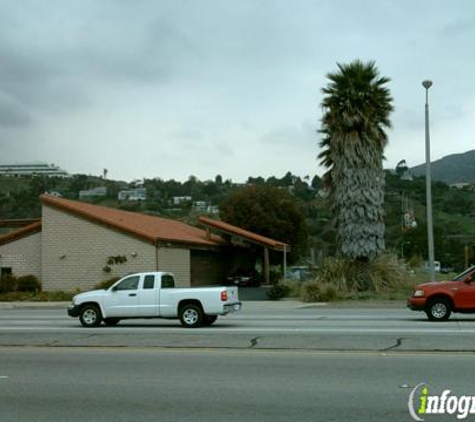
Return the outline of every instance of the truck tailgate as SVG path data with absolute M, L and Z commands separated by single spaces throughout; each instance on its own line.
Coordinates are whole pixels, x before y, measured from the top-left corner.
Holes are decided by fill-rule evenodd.
M 235 303 L 239 302 L 238 293 L 238 288 L 236 287 L 226 287 L 227 295 L 227 300 L 224 302 L 228 304 Z

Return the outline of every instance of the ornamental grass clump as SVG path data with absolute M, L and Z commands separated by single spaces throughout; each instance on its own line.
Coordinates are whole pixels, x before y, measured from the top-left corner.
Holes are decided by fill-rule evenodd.
M 301 291 L 301 300 L 304 302 L 329 302 L 337 300 L 339 298 L 337 290 L 334 286 L 329 283 L 323 283 L 316 281 L 312 281 L 303 283 Z
M 395 255 L 387 254 L 383 254 L 372 261 L 368 263 L 360 263 L 357 261 L 339 258 L 328 258 L 324 260 L 320 268 L 318 279 L 321 283 L 327 283 L 334 287 L 337 292 L 351 293 L 368 291 L 377 292 L 383 292 L 407 289 L 408 283 L 410 279 L 410 275 L 404 266 L 399 263 Z

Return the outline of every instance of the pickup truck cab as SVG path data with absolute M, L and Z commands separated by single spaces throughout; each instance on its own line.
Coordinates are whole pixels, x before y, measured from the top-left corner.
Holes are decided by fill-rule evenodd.
M 119 280 L 106 290 L 96 290 L 79 294 L 74 296 L 72 305 L 68 309 L 69 316 L 78 317 L 82 325 L 86 327 L 98 327 L 102 321 L 107 325 L 116 325 L 121 319 L 142 318 L 157 318 L 180 319 L 182 326 L 190 328 L 213 324 L 219 315 L 223 315 L 241 310 L 241 303 L 238 299 L 238 287 L 220 287 L 176 288 L 173 274 L 168 272 L 144 272 L 129 275 Z
M 417 311 L 424 311 L 430 321 L 443 321 L 448 319 L 452 312 L 467 313 L 475 313 L 475 266 L 472 266 L 450 281 L 431 282 L 419 285 L 414 288 L 411 296 L 408 300 L 407 306 L 411 309 Z

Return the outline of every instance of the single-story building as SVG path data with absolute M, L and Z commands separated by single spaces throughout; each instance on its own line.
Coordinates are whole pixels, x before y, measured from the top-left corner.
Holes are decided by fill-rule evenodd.
M 171 271 L 176 275 L 177 286 L 192 286 L 222 284 L 233 267 L 251 258 L 246 251 L 246 241 L 263 246 L 264 265 L 268 249 L 285 250 L 285 244 L 243 230 L 234 226 L 220 224 L 208 219 L 202 221 L 208 229 L 201 229 L 175 220 L 105 207 L 42 194 L 42 218 L 0 237 L 0 267 L 3 274 L 11 273 L 17 276 L 33 274 L 39 278 L 45 291 L 63 290 L 68 291 L 91 289 L 101 281 L 139 271 Z M 222 232 L 218 234 L 211 233 L 212 228 Z M 224 230 L 227 236 L 220 236 Z M 239 238 L 239 246 L 234 240 Z
M 33 275 L 41 280 L 41 227 L 42 225 L 40 221 L 30 221 L 22 226 L 4 235 L 0 236 L 0 278 L 14 273 L 16 275 Z

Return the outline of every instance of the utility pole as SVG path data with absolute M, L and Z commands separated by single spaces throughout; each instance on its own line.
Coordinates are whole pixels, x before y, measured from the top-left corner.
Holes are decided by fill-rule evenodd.
M 429 114 L 428 91 L 432 85 L 432 81 L 428 80 L 424 80 L 422 84 L 426 91 L 425 112 L 425 141 L 426 163 L 426 194 L 427 226 L 428 248 L 428 259 L 430 278 L 431 281 L 435 281 L 435 268 L 434 245 L 433 230 L 432 207 L 431 178 L 430 142 L 429 127 Z

